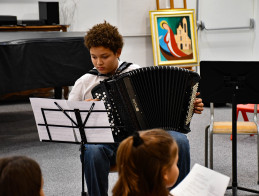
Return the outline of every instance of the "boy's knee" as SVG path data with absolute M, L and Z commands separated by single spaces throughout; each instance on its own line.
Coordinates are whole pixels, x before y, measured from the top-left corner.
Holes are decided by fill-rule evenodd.
M 99 145 L 91 145 L 87 144 L 86 146 L 85 144 L 85 159 L 89 161 L 89 160 L 93 161 L 97 161 L 102 157 L 103 151 L 103 146 Z
M 170 135 L 174 138 L 178 145 L 178 146 L 180 149 L 185 151 L 186 149 L 188 152 L 189 146 L 189 141 L 186 135 L 182 133 L 174 131 L 168 131 Z

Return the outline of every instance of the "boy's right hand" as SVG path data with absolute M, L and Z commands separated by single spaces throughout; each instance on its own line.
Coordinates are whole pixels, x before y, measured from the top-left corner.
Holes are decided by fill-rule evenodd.
M 100 99 L 94 99 L 88 98 L 90 99 L 85 99 L 85 101 L 100 101 Z

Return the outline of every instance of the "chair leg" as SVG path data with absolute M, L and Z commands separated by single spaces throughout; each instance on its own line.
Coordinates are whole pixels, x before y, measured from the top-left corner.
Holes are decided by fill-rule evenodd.
M 212 131 L 209 131 L 209 135 L 210 141 L 209 140 L 210 150 L 210 154 L 209 152 L 210 156 L 210 169 L 213 169 L 213 135 Z
M 258 168 L 258 172 L 257 170 L 258 175 L 258 179 L 257 184 L 259 184 L 259 134 L 257 134 L 257 154 L 258 162 L 257 160 Z
M 208 138 L 209 124 L 205 129 L 205 167 L 208 167 Z

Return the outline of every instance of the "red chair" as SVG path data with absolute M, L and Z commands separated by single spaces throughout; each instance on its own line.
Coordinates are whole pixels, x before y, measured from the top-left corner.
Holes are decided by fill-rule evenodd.
M 244 121 L 249 121 L 249 120 L 246 113 L 248 112 L 250 113 L 254 113 L 254 104 L 237 104 L 237 120 L 238 118 L 239 111 L 241 111 Z M 257 113 L 259 113 L 259 108 L 257 108 Z
M 254 104 L 237 104 L 237 118 L 238 120 L 239 111 L 240 111 L 243 117 L 244 121 L 249 121 L 249 120 L 246 113 L 248 112 L 249 113 L 254 113 Z M 257 113 L 259 113 L 259 108 L 257 108 Z M 232 134 L 230 139 L 232 140 Z M 253 136 L 253 134 L 249 135 L 252 136 Z

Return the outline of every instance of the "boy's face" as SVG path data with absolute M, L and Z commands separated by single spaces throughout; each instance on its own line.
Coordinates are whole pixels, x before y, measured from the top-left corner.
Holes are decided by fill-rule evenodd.
M 121 49 L 118 50 L 115 55 L 110 49 L 100 46 L 98 47 L 91 47 L 90 50 L 91 59 L 94 66 L 98 71 L 99 73 L 104 74 L 114 74 L 118 66 L 118 59 L 121 53 Z

